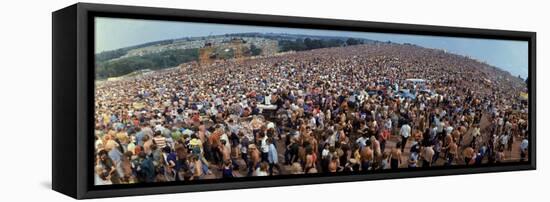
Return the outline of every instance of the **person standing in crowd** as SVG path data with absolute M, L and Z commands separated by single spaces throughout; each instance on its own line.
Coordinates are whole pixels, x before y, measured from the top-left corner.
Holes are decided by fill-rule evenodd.
M 524 136 L 522 141 L 520 145 L 520 153 L 521 151 L 520 155 L 521 161 L 527 161 L 528 147 L 528 142 L 529 144 L 527 137 L 528 136 Z
M 226 160 L 224 163 L 222 170 L 222 178 L 231 178 L 235 177 L 233 175 L 233 169 L 232 164 L 230 160 Z
M 422 167 L 424 168 L 431 167 L 434 157 L 435 153 L 433 147 L 434 146 L 424 146 L 422 150 L 421 159 L 422 157 Z
M 267 141 L 268 139 L 267 134 L 263 131 L 259 133 L 259 141 L 261 152 L 261 161 L 264 162 L 268 162 L 268 159 L 269 145 Z
M 409 124 L 407 123 L 406 123 L 402 125 L 400 130 L 401 140 L 401 152 L 403 152 L 405 147 L 407 143 L 407 141 L 411 134 L 411 128 Z
M 259 167 L 259 163 L 261 162 L 260 153 L 257 148 L 256 145 L 252 144 L 250 144 L 248 149 L 250 157 L 250 162 L 248 168 L 248 176 L 251 176 L 255 170 Z
M 277 168 L 278 172 L 281 172 L 281 170 L 278 163 L 278 158 L 279 152 L 278 154 L 277 149 L 274 143 L 273 142 L 273 138 L 272 140 L 271 138 L 267 140 L 269 147 L 268 153 L 269 169 L 269 175 L 273 175 L 273 168 Z
M 393 169 L 398 169 L 401 164 L 401 153 L 402 155 L 401 148 L 401 142 L 397 142 L 395 147 L 391 149 L 390 154 L 389 161 L 390 159 L 390 168 Z

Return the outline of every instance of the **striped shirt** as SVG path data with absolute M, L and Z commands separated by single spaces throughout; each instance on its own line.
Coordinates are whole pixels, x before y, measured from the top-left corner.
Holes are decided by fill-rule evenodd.
M 164 148 L 166 145 L 166 138 L 164 136 L 161 135 L 153 137 L 153 139 L 155 143 L 158 147 L 159 148 Z

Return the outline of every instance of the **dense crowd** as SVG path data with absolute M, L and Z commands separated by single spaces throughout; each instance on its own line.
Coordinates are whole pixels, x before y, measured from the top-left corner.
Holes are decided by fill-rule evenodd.
M 447 53 L 443 50 L 427 49 L 412 45 L 378 43 L 365 45 L 320 49 L 238 61 L 227 60 L 201 66 L 194 62 L 183 64 L 179 67 L 113 81 L 97 81 L 95 95 L 95 185 L 197 180 L 205 179 L 316 173 L 351 172 L 368 172 L 384 169 L 412 169 L 418 167 L 494 164 L 528 160 L 528 104 L 519 95 L 527 90 L 525 82 L 499 69 L 466 57 Z

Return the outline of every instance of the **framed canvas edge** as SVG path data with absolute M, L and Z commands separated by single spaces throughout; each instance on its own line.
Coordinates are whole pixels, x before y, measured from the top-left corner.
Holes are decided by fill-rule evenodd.
M 536 169 L 536 32 L 437 26 L 345 20 L 326 19 L 269 15 L 205 11 L 179 9 L 144 7 L 81 3 L 77 3 L 77 83 L 76 87 L 77 103 L 77 145 L 84 145 L 76 147 L 77 157 L 77 165 L 74 165 L 77 170 L 77 189 L 76 198 L 80 199 L 91 198 L 177 193 L 252 188 L 303 185 L 313 184 L 349 182 L 371 180 L 394 179 L 483 173 L 534 170 Z M 391 173 L 383 173 L 307 178 L 264 180 L 241 182 L 222 182 L 214 184 L 202 184 L 112 189 L 114 190 L 94 190 L 89 187 L 89 172 L 91 172 L 88 145 L 91 145 L 88 138 L 93 127 L 92 118 L 87 115 L 93 114 L 93 100 L 94 68 L 89 66 L 90 59 L 93 55 L 93 39 L 89 39 L 89 30 L 93 25 L 89 20 L 93 13 L 109 13 L 136 16 L 167 16 L 174 19 L 182 17 L 189 17 L 205 19 L 221 19 L 228 22 L 250 22 L 274 24 L 285 24 L 296 27 L 307 24 L 311 27 L 319 27 L 328 26 L 334 28 L 362 28 L 370 30 L 394 33 L 481 38 L 493 38 L 515 40 L 527 40 L 529 44 L 529 90 L 530 142 L 529 146 L 530 164 L 518 165 L 508 165 L 492 167 L 468 168 L 453 168 L 446 170 L 419 170 Z

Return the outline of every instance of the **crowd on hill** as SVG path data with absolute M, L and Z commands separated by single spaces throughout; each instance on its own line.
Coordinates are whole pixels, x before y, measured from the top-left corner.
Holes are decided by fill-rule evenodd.
M 377 43 L 364 45 L 319 49 L 239 61 L 225 60 L 202 66 L 196 63 L 187 63 L 175 68 L 113 81 L 97 82 L 95 92 L 95 185 L 198 180 L 204 179 L 339 172 L 372 172 L 383 169 L 407 170 L 419 167 L 468 166 L 528 161 L 528 104 L 518 96 L 527 89 L 525 82 L 499 69 L 466 57 L 447 53 L 441 50 L 389 43 Z

